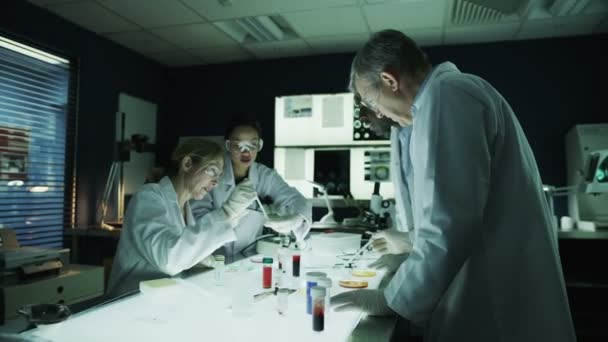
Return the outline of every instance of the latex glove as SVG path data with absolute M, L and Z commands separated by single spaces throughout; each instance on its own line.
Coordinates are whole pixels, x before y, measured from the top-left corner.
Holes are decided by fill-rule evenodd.
M 269 214 L 269 216 L 264 225 L 272 229 L 281 234 L 288 234 L 294 229 L 298 228 L 302 224 L 304 217 L 298 213 L 294 214 L 281 215 L 275 214 Z
M 267 216 L 275 215 L 277 214 L 274 209 L 272 205 L 266 204 L 264 204 L 262 205 L 265 212 Z
M 389 229 L 381 231 L 375 233 L 371 233 L 372 246 L 377 253 L 386 254 L 402 254 L 411 252 L 412 248 L 412 245 L 409 238 L 409 233 L 405 232 L 400 232 L 395 229 Z
M 257 194 L 255 190 L 251 181 L 247 179 L 237 185 L 233 191 L 224 203 L 222 207 L 227 216 L 230 221 L 238 220 L 245 212 L 245 211 L 257 197 Z
M 405 260 L 409 254 L 405 253 L 406 254 L 385 254 L 383 255 L 375 261 L 369 264 L 368 267 L 382 270 L 383 268 L 386 272 L 391 273 L 395 273 L 397 270 Z
M 215 268 L 215 259 L 213 255 L 210 255 L 199 262 L 198 264 L 203 266 L 211 268 Z
M 355 290 L 342 293 L 331 297 L 330 302 L 335 312 L 346 311 L 361 311 L 373 316 L 390 316 L 396 314 L 390 308 L 387 303 L 382 290 L 363 289 L 361 290 Z

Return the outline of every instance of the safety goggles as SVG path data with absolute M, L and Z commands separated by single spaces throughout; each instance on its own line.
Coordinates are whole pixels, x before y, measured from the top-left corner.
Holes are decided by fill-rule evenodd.
M 239 152 L 243 153 L 245 152 L 260 151 L 262 147 L 262 140 L 258 138 L 257 139 L 243 140 L 227 140 L 226 143 L 228 149 L 234 152 Z
M 361 96 L 360 94 L 356 94 L 355 97 L 355 107 L 359 108 L 363 107 L 377 115 L 379 111 L 377 103 L 381 94 L 378 91 L 375 97 L 375 100 L 364 100 Z
M 222 169 L 219 167 L 215 165 L 210 165 L 204 168 L 203 167 L 203 172 L 208 176 L 214 179 L 219 179 L 222 175 Z

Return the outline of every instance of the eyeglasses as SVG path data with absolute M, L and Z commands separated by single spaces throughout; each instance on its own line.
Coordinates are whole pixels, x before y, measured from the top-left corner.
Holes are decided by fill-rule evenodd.
M 377 92 L 377 93 L 376 97 L 374 101 L 363 100 L 360 94 L 357 94 L 355 98 L 355 106 L 364 107 L 371 111 L 377 116 L 379 111 L 378 106 L 377 104 L 380 96 L 380 92 Z
M 203 169 L 204 174 L 214 179 L 219 179 L 222 175 L 222 169 L 215 165 L 209 165 Z

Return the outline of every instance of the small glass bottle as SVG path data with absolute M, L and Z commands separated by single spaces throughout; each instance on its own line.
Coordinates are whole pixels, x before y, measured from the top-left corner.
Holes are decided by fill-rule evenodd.
M 277 293 L 277 310 L 280 316 L 281 315 L 287 315 L 288 307 L 288 296 L 290 292 L 289 289 L 285 288 L 280 288 Z
M 312 325 L 313 331 L 317 331 L 319 332 L 324 330 L 325 305 L 326 289 L 320 286 L 314 286 L 311 290 L 313 298 L 313 304 Z
M 325 304 L 326 309 L 325 314 L 325 319 L 326 321 L 329 314 L 330 302 L 331 293 L 332 281 L 329 277 L 325 277 L 320 279 L 317 282 L 317 286 L 320 286 L 325 288 L 326 289 L 326 293 L 325 298 L 326 299 Z
M 319 285 L 318 280 L 322 278 L 326 278 L 326 273 L 322 272 L 308 272 L 305 274 L 306 280 L 306 294 L 307 302 L 306 309 L 308 314 L 312 314 L 312 295 L 311 291 L 312 287 Z
M 263 260 L 263 288 L 268 289 L 272 287 L 272 270 L 273 258 L 271 257 L 264 257 Z
M 293 277 L 299 277 L 300 275 L 300 263 L 301 257 L 299 253 L 295 252 L 294 253 L 292 256 L 292 273 Z
M 223 255 L 215 255 L 214 258 L 214 281 L 216 285 L 216 286 L 220 286 L 224 284 L 225 262 L 225 256 Z

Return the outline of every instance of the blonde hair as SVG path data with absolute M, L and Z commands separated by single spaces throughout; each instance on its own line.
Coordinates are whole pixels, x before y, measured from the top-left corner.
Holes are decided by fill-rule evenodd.
M 178 173 L 181 161 L 186 157 L 191 157 L 194 163 L 200 165 L 200 167 L 204 167 L 208 165 L 213 161 L 223 158 L 223 150 L 220 145 L 212 141 L 202 138 L 189 138 L 184 140 L 176 147 L 171 156 L 171 166 L 169 170 L 169 175 L 173 176 Z

